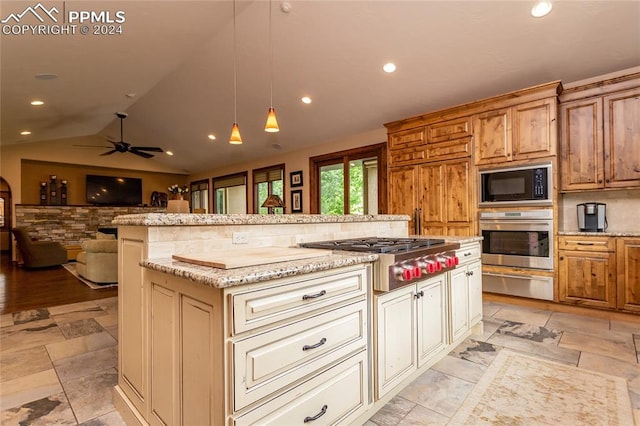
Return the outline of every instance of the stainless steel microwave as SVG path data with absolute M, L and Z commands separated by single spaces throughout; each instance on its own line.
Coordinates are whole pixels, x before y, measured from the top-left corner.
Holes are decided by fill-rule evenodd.
M 479 206 L 483 207 L 517 205 L 543 206 L 552 204 L 552 167 L 550 163 L 534 165 L 481 171 L 479 175 Z

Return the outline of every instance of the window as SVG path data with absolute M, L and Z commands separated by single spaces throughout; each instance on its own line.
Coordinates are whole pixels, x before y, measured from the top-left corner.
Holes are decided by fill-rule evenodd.
M 275 213 L 280 214 L 284 213 L 284 209 L 272 208 L 265 208 L 261 207 L 264 202 L 269 195 L 274 194 L 278 195 L 284 202 L 284 164 L 253 170 L 254 198 L 254 212 L 261 214 L 270 214 Z
M 323 214 L 375 214 L 386 211 L 386 193 L 384 186 L 386 171 L 386 144 L 377 144 L 371 146 L 314 157 L 310 159 L 311 178 L 310 184 L 311 190 L 311 212 Z
M 209 184 L 208 180 L 203 180 L 194 182 L 190 183 L 191 200 L 191 204 L 192 212 L 207 213 L 209 212 L 209 208 L 208 193 Z
M 247 214 L 247 188 L 246 186 L 247 176 L 246 172 L 239 173 L 213 178 L 214 200 L 214 212 L 221 214 Z

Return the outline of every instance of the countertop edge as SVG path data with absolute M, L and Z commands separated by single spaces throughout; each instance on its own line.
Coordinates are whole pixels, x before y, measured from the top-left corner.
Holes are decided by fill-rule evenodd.
M 378 259 L 378 254 L 364 253 L 342 252 L 338 253 L 334 252 L 322 257 L 286 262 L 281 262 L 249 267 L 232 269 L 228 270 L 196 265 L 178 261 L 169 258 L 144 260 L 139 263 L 142 267 L 201 284 L 216 288 L 224 288 L 261 282 L 299 275 L 328 270 L 365 263 L 373 262 Z
M 614 237 L 640 237 L 640 231 L 633 232 L 633 231 L 599 232 L 594 232 L 572 231 L 558 231 L 558 236 L 591 236 Z

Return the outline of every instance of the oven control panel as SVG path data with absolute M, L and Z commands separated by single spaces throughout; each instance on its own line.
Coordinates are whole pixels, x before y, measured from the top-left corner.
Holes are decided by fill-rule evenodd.
M 443 273 L 456 267 L 459 263 L 459 259 L 456 255 L 455 250 L 446 252 L 420 257 L 395 262 L 388 267 L 389 290 L 402 286 L 421 279 L 425 279 L 436 274 Z

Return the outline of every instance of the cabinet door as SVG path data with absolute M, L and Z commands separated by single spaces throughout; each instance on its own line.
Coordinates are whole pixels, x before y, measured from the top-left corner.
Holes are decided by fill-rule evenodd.
M 417 334 L 418 364 L 418 369 L 441 351 L 448 343 L 447 323 L 446 290 L 446 274 L 442 274 L 431 279 L 423 281 L 417 284 L 417 291 L 420 297 L 417 300 L 418 336 Z
M 481 321 L 482 317 L 483 304 L 482 303 L 482 275 L 481 262 L 478 260 L 468 265 L 466 274 L 468 278 L 469 296 L 469 316 L 468 314 L 469 327 L 472 327 L 476 324 Z
M 572 102 L 561 105 L 561 190 L 576 190 L 602 188 L 604 183 L 603 170 L 602 104 L 600 97 Z
M 376 346 L 377 350 L 376 359 L 377 371 L 376 384 L 377 400 L 416 370 L 417 366 L 416 332 L 417 318 L 415 296 L 415 286 L 411 285 L 394 291 L 376 296 Z
M 620 238 L 617 242 L 617 267 L 618 277 L 617 281 L 618 295 L 617 304 L 618 308 L 637 312 L 640 312 L 640 239 L 632 239 Z
M 604 97 L 604 119 L 605 187 L 640 187 L 640 88 L 637 88 Z
M 531 102 L 516 106 L 512 108 L 513 123 L 512 160 L 522 160 L 552 156 L 556 154 L 556 134 L 557 102 L 555 98 Z
M 472 196 L 474 188 L 472 184 L 471 167 L 471 162 L 468 160 L 443 164 L 444 170 L 444 184 L 445 188 L 444 193 L 445 219 L 448 227 L 468 227 L 472 221 Z
M 616 254 L 603 252 L 585 252 L 559 251 L 559 301 L 587 306 L 606 308 L 616 308 L 616 302 Z
M 423 235 L 427 235 L 426 228 L 436 229 L 440 227 L 444 230 L 446 229 L 446 223 L 445 208 L 443 204 L 445 196 L 445 168 L 440 162 L 433 164 L 420 165 L 420 188 L 419 192 L 420 196 L 421 232 Z
M 418 233 L 416 228 L 415 217 L 417 205 L 417 197 L 416 193 L 419 189 L 419 176 L 417 170 L 417 166 L 406 167 L 390 169 L 389 176 L 389 210 L 391 214 L 403 214 L 408 215 L 412 218 L 409 222 L 409 233 Z
M 469 292 L 467 271 L 467 267 L 459 267 L 450 272 L 450 289 L 449 293 L 450 297 L 450 325 L 451 341 L 455 341 L 463 335 L 469 329 L 468 316 L 469 309 L 468 305 L 469 297 Z
M 511 160 L 511 130 L 510 125 L 511 121 L 510 116 L 511 114 L 509 109 L 504 109 L 493 111 L 475 116 L 473 124 L 476 164 L 483 164 L 500 163 Z

